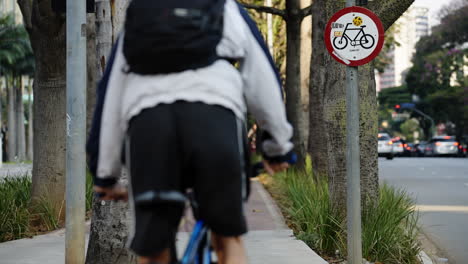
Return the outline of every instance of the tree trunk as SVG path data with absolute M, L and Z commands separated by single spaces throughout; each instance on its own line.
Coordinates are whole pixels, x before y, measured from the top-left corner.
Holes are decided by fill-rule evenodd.
M 271 55 L 274 56 L 274 42 L 273 23 L 273 18 L 272 14 L 266 14 L 267 20 L 267 42 L 269 50 Z M 272 5 L 272 0 L 265 0 L 264 5 L 267 6 L 271 7 Z
M 12 77 L 13 80 L 9 83 L 7 78 L 6 86 L 7 84 L 8 100 L 8 130 L 7 134 L 8 148 L 8 161 L 16 161 L 16 141 L 17 143 L 16 137 L 17 133 L 16 128 L 16 117 L 15 113 L 16 105 L 15 94 L 14 81 L 14 77 Z
M 294 131 L 293 141 L 298 157 L 298 162 L 297 167 L 301 168 L 304 164 L 305 156 L 307 151 L 304 137 L 303 128 L 304 117 L 302 108 L 301 89 L 301 74 L 300 70 L 301 58 L 301 24 L 302 18 L 299 14 L 300 8 L 300 0 L 286 0 L 287 24 L 286 22 L 287 32 L 286 79 L 285 89 L 286 91 L 286 108 L 288 119 L 292 124 Z
M 4 155 L 3 150 L 3 144 L 5 144 L 4 142 L 3 133 L 2 133 L 4 128 L 3 119 L 3 95 L 4 97 L 3 90 L 3 84 L 2 79 L 5 79 L 0 76 L 0 167 L 2 167 L 4 158 L 3 155 Z
M 65 16 L 53 12 L 51 8 L 51 0 L 36 1 L 18 0 L 23 15 L 25 26 L 29 34 L 35 57 L 36 68 L 34 80 L 34 117 L 33 132 L 35 136 L 34 145 L 34 153 L 32 185 L 32 203 L 30 207 L 34 208 L 35 201 L 46 198 L 52 205 L 56 213 L 63 217 L 64 213 L 65 176 L 66 120 L 66 48 L 65 36 L 66 30 Z
M 33 101 L 32 96 L 33 88 L 32 90 L 33 81 L 30 77 L 29 81 L 28 88 L 29 97 L 28 95 L 28 111 L 29 115 L 28 126 L 28 142 L 27 155 L 27 159 L 31 161 L 33 160 L 33 135 L 34 137 L 33 130 L 33 119 L 34 121 L 33 114 Z
M 17 152 L 17 160 L 21 162 L 26 160 L 26 142 L 25 137 L 24 114 L 23 91 L 23 83 L 21 75 L 18 79 L 18 86 L 16 90 L 16 123 L 17 135 L 16 139 L 17 141 L 16 145 L 17 149 L 16 154 Z
M 344 7 L 343 2 L 328 0 L 326 1 L 315 1 L 313 9 L 313 47 L 311 69 L 310 99 L 310 129 L 309 146 L 314 168 L 318 174 L 328 176 L 330 194 L 333 206 L 338 213 L 345 214 L 346 210 L 346 123 L 345 74 L 345 66 L 335 61 L 327 52 L 324 44 L 324 31 L 327 20 L 322 18 L 330 18 L 335 12 Z M 373 63 L 359 67 L 360 127 L 361 184 L 363 206 L 364 210 L 369 205 L 368 201 L 376 202 L 379 194 L 378 184 L 377 147 L 377 141 L 376 136 L 378 132 L 377 115 L 377 106 Z M 386 30 L 409 6 L 414 0 L 394 1 L 374 1 L 375 10 L 379 17 L 385 17 L 383 22 Z
M 301 27 L 301 38 L 300 51 L 301 55 L 300 66 L 300 74 L 301 78 L 300 82 L 301 90 L 301 104 L 302 118 L 301 127 L 297 127 L 300 129 L 303 136 L 302 143 L 304 146 L 306 153 L 308 149 L 309 129 L 309 93 L 310 71 L 310 65 L 312 53 L 312 23 L 311 21 L 313 16 L 309 15 L 302 20 Z M 300 0 L 300 8 L 306 8 L 312 4 L 312 0 Z
M 96 19 L 95 14 L 88 14 L 87 17 L 87 105 L 86 118 L 87 136 L 91 127 L 93 114 L 96 101 L 96 91 L 97 77 L 99 61 L 97 58 L 96 35 Z
M 136 259 L 125 247 L 128 234 L 128 204 L 124 203 L 104 203 L 94 200 L 93 203 L 93 210 L 90 236 L 86 260 L 87 264 L 103 264 L 112 263 L 121 264 L 136 263 Z M 89 63 L 95 63 L 98 67 L 97 75 L 100 79 L 104 71 L 111 50 L 112 44 L 115 40 L 122 23 L 124 15 L 123 9 L 126 5 L 126 0 L 115 1 L 103 0 L 96 0 L 96 37 L 95 47 L 96 51 L 92 51 L 88 53 Z M 88 43 L 88 50 L 93 48 L 92 43 Z M 97 53 L 93 56 L 90 54 L 93 52 Z M 90 105 L 94 108 L 94 101 Z M 91 88 L 95 90 L 95 85 Z M 94 60 L 98 57 L 98 61 Z

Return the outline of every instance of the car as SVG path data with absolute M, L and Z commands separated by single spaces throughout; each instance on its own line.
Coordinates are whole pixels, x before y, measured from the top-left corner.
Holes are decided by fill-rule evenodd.
M 461 157 L 467 157 L 468 155 L 467 144 L 459 144 L 458 149 L 458 156 Z
M 414 157 L 418 156 L 417 154 L 417 150 L 415 146 L 417 144 L 411 143 L 406 143 L 402 146 L 404 146 L 404 149 L 403 156 L 408 157 Z
M 458 156 L 459 154 L 459 149 L 460 143 L 456 141 L 455 137 L 453 136 L 436 136 L 431 139 L 426 148 L 426 155 L 431 156 Z
M 381 157 L 385 157 L 390 160 L 393 159 L 394 156 L 393 151 L 393 142 L 391 139 L 390 135 L 386 133 L 379 133 L 378 136 L 378 156 Z
M 424 142 L 421 142 L 417 144 L 416 143 L 414 147 L 415 149 L 415 156 L 418 157 L 424 157 L 425 155 L 425 151 L 427 143 L 428 142 L 422 141 Z
M 393 152 L 394 156 L 403 156 L 404 152 L 404 147 L 405 143 L 401 138 L 397 137 L 392 139 L 393 145 Z

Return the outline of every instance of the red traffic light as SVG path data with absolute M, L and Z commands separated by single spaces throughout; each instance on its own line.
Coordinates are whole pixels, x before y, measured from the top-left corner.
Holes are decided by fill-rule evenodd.
M 395 109 L 400 109 L 401 107 L 398 103 L 396 106 L 395 104 Z

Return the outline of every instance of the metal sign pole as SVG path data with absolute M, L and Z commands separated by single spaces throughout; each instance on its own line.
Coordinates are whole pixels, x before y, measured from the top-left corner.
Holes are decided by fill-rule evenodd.
M 86 176 L 85 151 L 86 129 L 86 28 L 86 1 L 67 0 L 66 17 L 67 15 L 67 34 L 66 38 L 67 52 L 67 116 L 66 175 L 66 227 L 65 264 L 84 264 L 85 260 L 85 186 Z
M 346 157 L 347 179 L 347 212 L 348 246 L 348 263 L 353 264 L 362 264 L 362 250 L 361 227 L 361 208 L 360 185 L 360 164 L 359 129 L 359 105 L 358 82 L 358 67 L 354 67 L 348 66 L 346 70 L 346 83 L 347 115 L 347 146 Z M 354 6 L 357 2 L 354 0 L 346 0 L 346 7 Z

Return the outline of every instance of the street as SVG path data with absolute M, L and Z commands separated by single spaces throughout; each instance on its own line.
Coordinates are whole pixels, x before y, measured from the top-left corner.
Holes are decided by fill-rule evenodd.
M 423 227 L 424 231 L 437 246 L 445 252 L 451 263 L 462 264 L 468 263 L 468 159 L 464 158 L 396 158 L 393 160 L 387 160 L 379 158 L 379 173 L 381 182 L 386 182 L 393 186 L 404 188 L 414 198 L 421 213 L 421 217 L 420 222 Z

